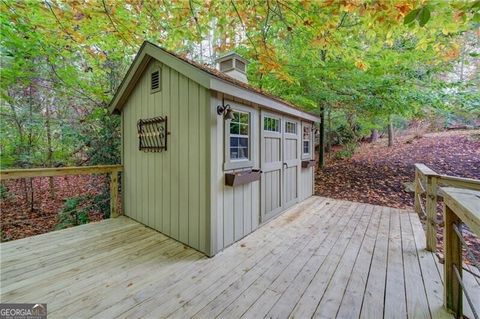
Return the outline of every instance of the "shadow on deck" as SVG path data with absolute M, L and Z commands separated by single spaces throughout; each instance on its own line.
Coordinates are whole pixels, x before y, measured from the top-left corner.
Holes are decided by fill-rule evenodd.
M 291 317 L 354 318 L 437 318 L 450 317 L 443 309 L 442 266 L 433 254 L 425 251 L 425 236 L 417 215 L 409 211 L 318 197 L 312 197 L 262 227 L 242 240 L 210 259 L 175 241 L 126 217 L 117 218 L 1 244 L 1 302 L 18 302 L 47 303 L 49 317 L 87 317 L 110 318 L 114 317 L 233 318 Z M 476 303 L 480 305 L 480 291 L 470 274 L 469 284 L 477 289 Z M 466 316 L 472 313 L 465 304 Z

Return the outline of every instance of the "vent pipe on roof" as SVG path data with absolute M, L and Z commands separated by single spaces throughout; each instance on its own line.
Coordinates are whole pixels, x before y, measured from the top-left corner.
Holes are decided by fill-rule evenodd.
M 238 54 L 234 52 L 231 52 L 215 60 L 218 70 L 227 75 L 235 79 L 245 83 L 249 83 L 248 82 L 246 74 L 246 69 L 248 61 Z

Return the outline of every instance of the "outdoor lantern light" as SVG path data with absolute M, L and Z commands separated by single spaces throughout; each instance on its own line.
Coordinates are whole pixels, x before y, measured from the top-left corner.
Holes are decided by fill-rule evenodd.
M 218 105 L 217 108 L 217 113 L 218 115 L 222 115 L 223 114 L 225 119 L 228 120 L 230 120 L 234 118 L 233 113 L 229 104 L 225 104 L 227 105 Z

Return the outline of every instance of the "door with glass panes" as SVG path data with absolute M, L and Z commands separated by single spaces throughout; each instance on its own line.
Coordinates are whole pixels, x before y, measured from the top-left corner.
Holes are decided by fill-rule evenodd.
M 261 115 L 261 167 L 262 171 L 261 190 L 261 210 L 262 221 L 267 220 L 284 210 L 298 201 L 298 182 L 300 165 L 299 134 L 299 123 L 292 119 L 275 114 L 263 111 Z

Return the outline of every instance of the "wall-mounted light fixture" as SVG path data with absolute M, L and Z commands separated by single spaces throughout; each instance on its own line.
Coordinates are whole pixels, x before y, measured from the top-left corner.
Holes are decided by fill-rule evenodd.
M 231 108 L 229 104 L 227 104 L 221 103 L 224 105 L 218 105 L 217 108 L 217 114 L 219 115 L 223 115 L 225 119 L 226 120 L 230 120 L 234 118 L 232 109 Z

